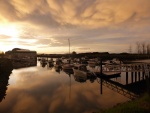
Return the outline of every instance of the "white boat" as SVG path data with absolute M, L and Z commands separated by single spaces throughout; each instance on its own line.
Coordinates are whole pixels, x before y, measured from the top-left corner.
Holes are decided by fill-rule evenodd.
M 75 65 L 71 64 L 67 63 L 68 64 L 63 64 L 62 67 L 63 70 L 72 70 L 74 66 Z
M 96 59 L 90 59 L 87 61 L 89 66 L 91 67 L 95 67 L 95 66 L 99 65 L 100 62 L 99 59 L 95 58 Z
M 88 60 L 90 61 L 87 61 L 89 66 L 91 67 L 95 67 L 96 65 L 96 61 L 92 60 Z
M 77 64 L 79 65 L 74 65 L 74 68 L 73 69 L 74 75 L 78 75 L 83 76 L 87 78 L 89 76 L 93 76 L 94 74 L 94 76 L 96 75 L 92 72 L 88 70 L 87 71 L 87 66 L 84 64 Z

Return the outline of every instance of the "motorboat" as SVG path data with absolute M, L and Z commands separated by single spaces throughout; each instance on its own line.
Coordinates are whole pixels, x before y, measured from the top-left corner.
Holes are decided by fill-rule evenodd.
M 86 76 L 87 77 L 92 75 L 96 75 L 91 71 L 87 70 L 87 66 L 84 64 L 76 64 L 78 65 L 74 65 L 73 69 L 74 75 Z
M 48 61 L 49 67 L 50 67 L 54 66 L 54 62 L 52 58 L 49 60 Z
M 67 63 L 65 64 L 63 64 L 62 67 L 63 70 L 72 70 L 74 66 L 73 64 Z

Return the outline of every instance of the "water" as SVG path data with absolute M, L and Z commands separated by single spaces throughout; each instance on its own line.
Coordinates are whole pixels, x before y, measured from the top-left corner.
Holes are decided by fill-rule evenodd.
M 101 87 L 101 86 L 98 82 L 99 77 L 93 81 L 87 80 L 85 81 L 87 82 L 81 82 L 75 81 L 73 74 L 68 74 L 63 71 L 58 72 L 54 69 L 56 68 L 42 67 L 40 65 L 38 61 L 37 66 L 36 66 L 17 69 L 14 69 L 11 74 L 8 81 L 9 85 L 7 91 L 6 89 L 6 94 L 7 94 L 0 104 L 0 113 L 63 113 L 88 113 L 100 111 L 102 109 L 110 108 L 111 107 L 119 103 L 122 103 L 130 100 L 130 99 L 109 88 L 104 85 Z M 125 84 L 125 76 L 124 76 L 117 78 L 113 78 L 112 80 Z M 123 76 L 126 73 L 122 73 Z M 101 93 L 101 88 L 102 88 L 102 92 Z

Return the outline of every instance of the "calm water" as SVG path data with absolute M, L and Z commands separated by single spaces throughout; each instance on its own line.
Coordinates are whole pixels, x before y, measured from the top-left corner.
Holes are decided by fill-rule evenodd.
M 91 82 L 90 80 L 86 80 L 86 82 L 81 82 L 75 81 L 74 75 L 72 73 L 71 75 L 67 74 L 63 71 L 58 72 L 53 68 L 45 67 L 41 67 L 39 63 L 36 65 L 38 66 L 16 69 L 14 69 L 11 74 L 8 81 L 9 85 L 7 91 L 6 89 L 6 94 L 7 94 L 0 104 L 0 113 L 63 113 L 89 113 L 99 111 L 102 109 L 109 108 L 119 103 L 122 103 L 127 101 L 130 100 L 130 99 L 120 94 L 105 86 L 102 86 L 102 95 L 101 92 L 101 87 L 99 83 L 97 81 L 98 78 Z M 125 81 L 125 76 L 123 76 L 118 78 L 112 79 L 123 83 L 124 85 Z M 121 73 L 124 75 L 126 74 Z

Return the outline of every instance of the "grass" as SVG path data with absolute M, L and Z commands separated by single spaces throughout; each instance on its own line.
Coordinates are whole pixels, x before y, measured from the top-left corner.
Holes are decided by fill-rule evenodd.
M 112 108 L 107 109 L 103 110 L 100 112 L 92 112 L 95 113 L 150 113 L 150 95 L 148 95 L 147 93 L 143 95 L 143 96 L 136 100 L 132 101 L 117 105 Z

